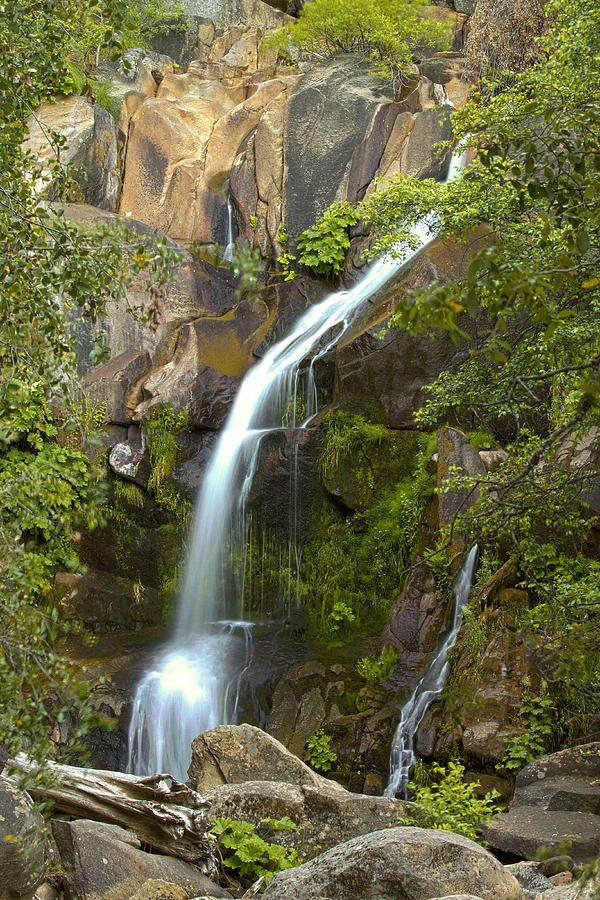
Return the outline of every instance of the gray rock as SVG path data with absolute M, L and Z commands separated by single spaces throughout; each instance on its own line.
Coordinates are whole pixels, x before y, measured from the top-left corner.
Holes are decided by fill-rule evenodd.
M 486 473 L 485 465 L 480 458 L 478 452 L 468 441 L 464 433 L 454 428 L 444 426 L 437 431 L 438 467 L 438 481 L 440 514 L 440 525 L 450 524 L 458 514 L 466 512 L 476 501 L 479 495 L 478 489 L 463 488 L 458 490 L 443 492 L 445 481 L 457 476 L 475 476 L 484 477 Z
M 7 777 L 0 775 L 0 900 L 29 900 L 42 880 L 45 872 L 44 846 L 40 835 L 43 824 L 42 816 L 34 809 L 32 801 L 26 793 L 18 789 L 14 783 Z
M 440 897 L 457 890 L 474 892 L 484 900 L 522 900 L 523 894 L 518 883 L 491 854 L 475 843 L 461 836 L 447 832 L 408 827 L 398 827 L 352 839 L 299 867 L 279 874 L 271 881 L 264 895 L 265 900 L 323 900 L 363 900 L 368 897 L 390 900 L 428 900 L 432 897 Z
M 576 863 L 585 862 L 600 851 L 600 742 L 567 749 L 535 760 L 517 774 L 514 797 L 510 810 L 491 819 L 484 830 L 485 837 L 493 848 L 529 859 L 535 859 L 540 849 L 560 854 L 568 853 Z
M 188 14 L 205 18 L 212 20 L 217 28 L 224 28 L 238 24 L 254 25 L 262 29 L 276 28 L 289 21 L 284 14 L 261 0 L 183 0 L 182 5 Z
M 65 821 L 52 820 L 52 830 L 60 855 L 62 864 L 68 873 L 67 886 L 67 897 L 72 900 L 129 900 L 145 881 L 156 879 L 172 883 L 183 889 L 189 897 L 202 893 L 208 893 L 216 897 L 230 897 L 230 895 L 192 866 L 178 859 L 144 852 L 140 848 L 140 843 L 134 835 L 120 827 L 86 820 Z
M 493 849 L 531 860 L 536 858 L 541 849 L 554 854 L 566 851 L 576 863 L 586 862 L 600 852 L 600 817 L 588 813 L 574 812 L 549 811 L 539 807 L 521 806 L 493 817 L 483 829 L 483 835 Z
M 524 889 L 532 892 L 537 893 L 551 889 L 553 885 L 539 870 L 538 865 L 532 861 L 523 861 L 515 864 L 506 866 L 506 870 L 510 872 Z
M 201 793 L 223 784 L 238 784 L 249 781 L 262 781 L 281 782 L 321 789 L 333 789 L 344 793 L 344 789 L 336 783 L 317 774 L 273 737 L 254 726 L 245 724 L 238 726 L 219 726 L 203 733 L 192 742 L 192 760 L 188 771 L 189 783 L 197 791 Z
M 442 180 L 446 177 L 450 159 L 448 152 L 441 154 L 433 149 L 434 145 L 439 142 L 451 140 L 452 136 L 451 114 L 449 106 L 440 106 L 424 110 L 416 118 L 415 123 L 410 134 L 404 173 L 409 176 L 421 179 L 430 178 Z
M 295 240 L 301 232 L 316 222 L 331 203 L 337 199 L 345 198 L 353 202 L 373 177 L 398 110 L 391 102 L 391 96 L 380 80 L 376 80 L 354 57 L 338 57 L 314 67 L 294 88 L 287 106 L 284 139 L 285 162 L 283 219 L 287 226 L 292 252 Z M 373 141 L 380 149 L 371 148 Z
M 139 444 L 128 441 L 116 444 L 111 450 L 109 456 L 109 464 L 114 473 L 145 488 L 146 489 L 151 472 L 149 457 L 143 442 Z
M 405 811 L 405 804 L 399 800 L 355 794 L 335 787 L 321 786 L 317 788 L 279 782 L 247 782 L 242 784 L 223 785 L 205 793 L 205 798 L 212 804 L 208 814 L 213 819 L 221 816 L 244 819 L 258 825 L 263 818 L 281 818 L 287 815 L 298 827 L 296 831 L 277 831 L 268 838 L 287 847 L 297 848 L 303 856 L 312 857 L 353 837 L 396 826 Z

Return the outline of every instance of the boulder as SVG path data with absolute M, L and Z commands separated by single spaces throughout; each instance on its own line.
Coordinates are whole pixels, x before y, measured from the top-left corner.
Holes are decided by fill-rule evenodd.
M 440 106 L 424 110 L 418 115 L 410 132 L 403 170 L 404 175 L 420 179 L 431 178 L 438 180 L 445 180 L 449 165 L 449 152 L 441 153 L 433 149 L 436 143 L 452 140 L 451 109 L 447 106 Z
M 67 897 L 72 900 L 130 900 L 145 882 L 152 880 L 166 881 L 182 889 L 189 898 L 205 892 L 217 897 L 230 897 L 229 893 L 221 888 L 189 864 L 179 859 L 144 852 L 140 849 L 141 845 L 135 835 L 118 826 L 80 819 L 69 822 L 55 819 L 51 822 L 53 834 L 59 851 L 62 864 L 68 874 L 66 880 Z
M 303 230 L 314 224 L 333 201 L 343 199 L 355 202 L 374 176 L 399 109 L 392 101 L 389 90 L 353 57 L 336 57 L 316 66 L 303 77 L 292 92 L 287 106 L 284 136 L 285 169 L 283 199 L 283 216 L 290 238 L 290 248 L 293 252 L 295 240 Z
M 314 898 L 333 900 L 363 900 L 367 897 L 384 897 L 388 900 L 422 900 L 447 895 L 453 891 L 471 891 L 484 900 L 523 900 L 523 893 L 517 882 L 492 855 L 475 843 L 461 836 L 447 832 L 408 827 L 397 827 L 349 840 L 297 868 L 278 874 L 270 883 L 264 895 L 265 900 L 310 900 Z
M 270 29 L 279 27 L 289 21 L 288 17 L 280 10 L 260 0 L 184 0 L 182 5 L 188 14 L 194 16 L 200 16 L 212 20 L 217 29 L 225 29 L 235 24 L 254 25 L 262 29 Z
M 189 783 L 195 790 L 201 793 L 224 784 L 238 784 L 248 781 L 259 781 L 282 782 L 296 785 L 335 790 L 345 792 L 342 787 L 316 773 L 284 747 L 279 741 L 257 727 L 245 724 L 238 726 L 219 726 L 203 733 L 192 742 L 192 760 L 188 771 Z
M 176 348 L 172 357 L 164 366 L 157 368 L 143 384 L 144 399 L 133 413 L 133 421 L 138 422 L 155 406 L 170 406 L 176 414 L 186 411 L 190 428 L 204 428 L 217 429 L 223 425 L 243 376 L 255 362 L 254 350 L 263 338 L 269 321 L 269 311 L 265 302 L 240 302 L 233 312 L 220 317 L 203 317 L 182 326 L 178 332 Z
M 208 816 L 216 818 L 220 816 L 244 819 L 258 825 L 263 818 L 281 818 L 287 815 L 298 827 L 296 831 L 277 831 L 269 838 L 288 847 L 295 847 L 305 856 L 312 857 L 353 837 L 396 826 L 405 811 L 405 804 L 399 800 L 355 794 L 339 788 L 335 783 L 323 784 L 317 788 L 307 785 L 288 784 L 280 782 L 251 782 L 224 785 L 204 793 L 205 797 L 211 804 Z
M 540 851 L 554 853 L 558 853 L 566 850 L 578 864 L 588 861 L 600 852 L 600 824 L 599 817 L 588 813 L 549 811 L 539 807 L 522 806 L 493 817 L 482 830 L 485 838 L 494 850 L 509 854 L 514 858 L 535 859 Z
M 437 433 L 438 464 L 437 477 L 439 496 L 439 505 L 440 525 L 450 525 L 457 515 L 465 513 L 479 498 L 479 488 L 462 488 L 458 490 L 445 490 L 445 483 L 454 477 L 463 476 L 486 477 L 486 468 L 477 451 L 468 441 L 464 433 L 454 428 L 443 426 Z
M 210 19 L 200 15 L 188 15 L 187 20 L 187 28 L 162 30 L 152 36 L 150 41 L 154 50 L 169 57 L 183 70 L 193 61 L 204 62 L 208 61 L 216 34 L 215 23 Z
M 464 752 L 469 757 L 481 763 L 490 763 L 497 764 L 505 757 L 508 740 L 522 733 L 522 728 L 508 726 L 504 727 L 498 720 L 487 721 L 477 722 L 465 729 L 462 739 Z
M 42 882 L 45 871 L 44 843 L 41 837 L 43 822 L 42 816 L 36 811 L 28 794 L 18 789 L 14 783 L 7 777 L 0 775 L 0 899 L 5 900 L 13 900 L 17 898 L 28 900 L 33 897 L 36 887 Z
M 401 654 L 402 667 L 414 675 L 421 672 L 425 656 L 437 649 L 440 635 L 444 630 L 446 611 L 443 604 L 438 601 L 433 574 L 421 560 L 417 559 L 412 569 L 405 589 L 396 600 L 382 634 L 382 642 L 392 644 Z
M 99 407 L 106 404 L 104 417 L 106 421 L 115 424 L 129 424 L 133 411 L 139 402 L 140 384 L 142 378 L 150 369 L 150 356 L 148 352 L 132 349 L 112 357 L 109 361 L 95 367 L 80 381 L 80 385 L 87 399 L 95 406 Z
M 188 900 L 188 892 L 183 888 L 175 884 L 158 879 L 149 879 L 140 888 L 129 900 Z
M 538 868 L 538 864 L 532 861 L 523 861 L 518 863 L 506 866 L 506 870 L 510 872 L 517 880 L 524 890 L 530 891 L 536 893 L 542 892 L 552 888 L 552 884 Z
M 54 131 L 65 139 L 66 145 L 61 151 L 60 162 L 73 166 L 72 174 L 79 187 L 79 199 L 99 208 L 114 211 L 118 206 L 120 183 L 117 141 L 117 126 L 112 116 L 97 103 L 93 104 L 81 96 L 73 96 L 65 99 L 42 104 L 28 121 L 28 137 L 25 146 L 36 155 L 43 169 L 56 159 L 56 151 L 47 136 Z
M 133 48 L 126 51 L 120 59 L 115 62 L 105 59 L 101 61 L 96 71 L 98 77 L 110 83 L 111 111 L 114 109 L 122 134 L 122 138 L 125 143 L 130 119 L 144 101 L 155 96 L 159 84 L 163 77 L 173 71 L 173 60 L 167 55 L 139 48 Z
M 516 778 L 514 799 L 508 812 L 495 816 L 484 828 L 486 838 L 493 848 L 529 859 L 535 859 L 541 848 L 546 852 L 562 853 L 567 852 L 576 863 L 585 862 L 600 851 L 600 741 L 561 751 L 535 760 L 523 769 Z

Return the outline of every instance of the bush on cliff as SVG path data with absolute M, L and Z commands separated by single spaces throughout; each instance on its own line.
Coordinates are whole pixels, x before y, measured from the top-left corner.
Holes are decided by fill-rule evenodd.
M 298 21 L 279 33 L 276 44 L 284 50 L 288 43 L 321 58 L 338 53 L 356 53 L 371 62 L 374 73 L 391 82 L 395 96 L 399 95 L 410 74 L 413 58 L 427 48 L 447 46 L 450 31 L 446 25 L 427 16 L 427 3 L 407 0 L 312 0 L 303 7 Z

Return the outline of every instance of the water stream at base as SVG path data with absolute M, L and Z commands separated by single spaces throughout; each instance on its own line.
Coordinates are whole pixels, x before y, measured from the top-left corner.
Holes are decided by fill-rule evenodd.
M 406 799 L 409 770 L 416 760 L 416 756 L 413 746 L 417 729 L 434 700 L 441 694 L 447 678 L 449 665 L 448 660 L 449 653 L 456 641 L 460 626 L 462 609 L 467 601 L 472 583 L 478 556 L 478 548 L 475 544 L 467 555 L 458 574 L 454 585 L 453 594 L 454 605 L 452 623 L 437 652 L 402 709 L 399 723 L 393 738 L 390 756 L 390 778 L 383 795 L 389 797 L 395 797 L 399 795 Z
M 413 230 L 421 245 L 394 258 L 385 257 L 372 264 L 359 282 L 350 289 L 338 291 L 308 309 L 287 336 L 280 340 L 244 378 L 204 476 L 197 505 L 186 574 L 178 606 L 172 643 L 156 666 L 138 685 L 129 733 L 129 771 L 139 775 L 167 772 L 184 781 L 191 756 L 190 741 L 205 729 L 234 721 L 242 667 L 232 665 L 232 625 L 243 626 L 251 642 L 252 624 L 244 621 L 244 585 L 248 529 L 247 502 L 263 437 L 274 432 L 306 427 L 317 411 L 317 392 L 313 375 L 315 363 L 337 344 L 361 311 L 365 302 L 398 277 L 405 265 L 437 236 L 437 217 L 432 215 L 423 218 Z M 465 166 L 463 152 L 453 155 L 447 178 L 451 178 Z M 296 422 L 297 398 L 303 398 L 303 421 Z M 300 549 L 294 550 L 294 566 L 299 567 Z

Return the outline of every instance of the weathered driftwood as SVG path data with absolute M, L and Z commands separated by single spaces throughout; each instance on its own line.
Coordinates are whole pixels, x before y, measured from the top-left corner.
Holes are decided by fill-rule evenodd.
M 110 771 L 90 769 L 47 763 L 53 782 L 49 787 L 43 783 L 28 782 L 27 790 L 35 800 L 53 801 L 53 811 L 79 818 L 84 818 L 117 825 L 134 832 L 138 839 L 154 850 L 193 863 L 198 869 L 211 878 L 216 876 L 218 868 L 213 845 L 206 835 L 207 824 L 205 810 L 210 805 L 200 795 L 171 776 L 159 774 L 147 777 L 141 777 Z M 36 774 L 37 767 L 20 753 L 16 758 L 8 762 L 7 768 L 26 774 Z

